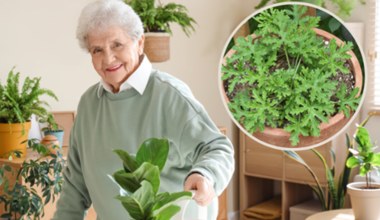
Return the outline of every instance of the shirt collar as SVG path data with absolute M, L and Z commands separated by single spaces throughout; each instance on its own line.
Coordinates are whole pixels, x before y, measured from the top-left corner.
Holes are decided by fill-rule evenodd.
M 144 55 L 143 59 L 140 65 L 139 66 L 130 76 L 125 82 L 121 84 L 120 89 L 118 93 L 133 88 L 137 91 L 138 91 L 140 95 L 142 95 L 144 91 L 149 80 L 152 68 L 152 65 L 146 55 Z M 112 90 L 111 86 L 105 82 L 104 82 L 102 78 L 99 83 L 98 90 L 98 97 L 100 97 L 101 96 L 103 91 L 105 90 L 108 92 L 113 93 Z

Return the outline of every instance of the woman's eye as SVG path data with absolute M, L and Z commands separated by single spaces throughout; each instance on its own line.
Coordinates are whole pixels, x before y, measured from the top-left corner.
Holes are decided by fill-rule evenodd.
M 100 50 L 102 49 L 96 48 L 92 50 L 92 54 L 96 54 L 102 51 Z
M 118 48 L 124 46 L 120 43 L 116 42 L 114 45 L 114 48 Z

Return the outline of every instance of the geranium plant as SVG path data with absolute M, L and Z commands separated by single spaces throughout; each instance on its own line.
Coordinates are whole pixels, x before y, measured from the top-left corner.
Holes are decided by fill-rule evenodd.
M 119 149 L 115 151 L 123 161 L 123 169 L 116 172 L 113 175 L 114 180 L 127 192 L 127 195 L 119 195 L 117 197 L 133 219 L 138 220 L 170 220 L 176 213 L 180 211 L 180 207 L 174 204 L 174 202 L 180 199 L 191 198 L 192 193 L 187 191 L 171 193 L 165 192 L 159 192 L 160 180 L 160 174 L 166 162 L 169 150 L 169 143 L 167 139 L 150 138 L 144 141 L 137 152 L 136 156 L 131 155 L 127 152 Z
M 354 87 L 350 65 L 348 61 L 351 57 L 348 53 L 352 47 L 352 42 L 346 42 L 339 46 L 335 39 L 328 41 L 317 34 L 314 29 L 318 27 L 319 17 L 305 15 L 308 7 L 300 5 L 291 5 L 290 8 L 277 9 L 270 8 L 260 13 L 254 18 L 258 23 L 258 27 L 253 34 L 246 37 L 239 37 L 236 43 L 232 48 L 233 53 L 226 56 L 222 69 L 222 78 L 228 101 L 228 107 L 235 119 L 249 132 L 263 131 L 265 127 L 281 128 L 290 133 L 290 140 L 293 147 L 299 143 L 299 136 L 320 136 L 320 131 L 319 125 L 323 122 L 328 122 L 330 117 L 340 112 L 344 113 L 345 117 L 349 117 L 351 112 L 357 108 L 360 100 L 359 89 Z

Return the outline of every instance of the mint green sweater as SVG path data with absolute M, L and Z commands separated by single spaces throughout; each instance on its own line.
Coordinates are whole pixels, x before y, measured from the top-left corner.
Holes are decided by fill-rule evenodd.
M 65 181 L 53 220 L 82 220 L 88 207 L 93 204 L 99 220 L 115 220 L 130 219 L 127 212 L 115 197 L 120 193 L 120 189 L 107 175 L 112 174 L 122 167 L 122 162 L 112 149 L 123 149 L 134 154 L 144 140 L 153 137 L 170 139 L 170 147 L 168 160 L 161 175 L 161 183 L 160 190 L 169 192 L 182 191 L 185 178 L 190 172 L 197 171 L 201 173 L 213 182 L 215 191 L 219 194 L 225 189 L 234 171 L 233 147 L 228 139 L 220 133 L 218 129 L 208 116 L 204 108 L 193 96 L 189 88 L 182 82 L 168 74 L 153 70 L 143 95 L 132 89 L 115 94 L 109 93 L 97 84 L 89 88 L 83 95 L 79 104 L 77 115 L 71 134 L 67 166 L 64 172 Z M 217 199 L 214 199 L 213 204 L 208 207 L 209 219 L 215 219 L 217 212 Z

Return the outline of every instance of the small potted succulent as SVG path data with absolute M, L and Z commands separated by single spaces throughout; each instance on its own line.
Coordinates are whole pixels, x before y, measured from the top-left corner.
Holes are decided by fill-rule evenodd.
M 31 124 L 30 120 L 33 113 L 38 117 L 44 117 L 47 113 L 47 107 L 49 106 L 47 102 L 41 99 L 44 95 L 52 98 L 58 100 L 55 94 L 49 89 L 42 88 L 40 84 L 41 78 L 35 77 L 32 78 L 28 77 L 25 78 L 24 82 L 20 83 L 20 73 L 15 73 L 13 68 L 8 74 L 6 81 L 3 85 L 0 81 L 0 157 L 7 157 L 9 153 L 15 150 L 21 151 L 23 157 L 26 153 L 26 142 Z
M 251 35 L 237 38 L 236 44 L 226 52 L 221 69 L 221 86 L 228 108 L 236 123 L 248 133 L 267 144 L 278 147 L 310 147 L 323 141 L 332 136 L 350 120 L 358 107 L 361 100 L 362 86 L 362 72 L 360 64 L 352 50 L 352 42 L 344 42 L 327 32 L 318 28 L 319 17 L 306 15 L 308 7 L 299 3 L 266 9 L 253 18 L 257 23 L 257 27 Z
M 352 154 L 352 156 L 346 160 L 346 166 L 350 168 L 359 167 L 359 173 L 361 176 L 365 176 L 365 182 L 353 182 L 348 184 L 347 186 L 350 197 L 353 210 L 356 219 L 375 220 L 380 219 L 380 211 L 378 205 L 380 202 L 380 183 L 376 183 L 372 182 L 371 175 L 372 171 L 379 171 L 380 163 L 380 152 L 374 151 L 377 147 L 371 139 L 370 135 L 367 129 L 364 127 L 370 116 L 364 122 L 359 125 L 353 137 L 350 150 Z
M 189 36 L 194 29 L 195 20 L 191 17 L 188 14 L 187 8 L 183 5 L 172 2 L 173 3 L 163 4 L 158 0 L 158 3 L 154 0 L 125 0 L 125 3 L 131 6 L 140 17 L 144 26 L 145 36 L 144 52 L 152 62 L 160 62 L 167 61 L 170 56 L 170 52 L 169 43 L 172 32 L 170 25 L 172 23 L 176 23 L 180 25 L 185 34 Z
M 112 177 L 126 193 L 117 197 L 130 215 L 130 217 L 136 220 L 158 220 L 181 219 L 181 208 L 176 202 L 186 199 L 191 199 L 193 193 L 186 191 L 172 193 L 166 192 L 159 192 L 160 182 L 160 174 L 166 162 L 169 150 L 169 141 L 166 139 L 151 138 L 144 141 L 137 152 L 136 156 L 132 156 L 128 152 L 119 149 L 115 151 L 121 159 L 123 163 L 122 169 L 114 173 Z

